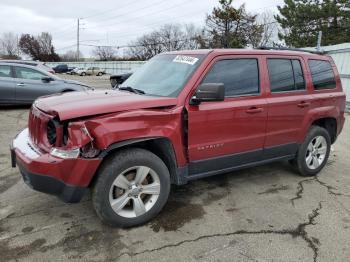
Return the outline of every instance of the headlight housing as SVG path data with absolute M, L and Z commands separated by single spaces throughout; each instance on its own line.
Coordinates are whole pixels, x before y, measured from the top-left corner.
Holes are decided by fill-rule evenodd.
M 59 158 L 66 159 L 71 159 L 78 158 L 80 154 L 80 149 L 78 148 L 70 150 L 65 150 L 56 148 L 52 148 L 50 152 L 51 155 Z
M 51 145 L 55 145 L 57 137 L 57 133 L 56 128 L 57 125 L 55 119 L 54 121 L 53 119 L 49 121 L 47 125 L 47 138 L 49 142 Z

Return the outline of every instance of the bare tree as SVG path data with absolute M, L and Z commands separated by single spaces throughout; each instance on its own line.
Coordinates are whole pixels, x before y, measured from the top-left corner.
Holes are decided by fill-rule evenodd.
M 22 35 L 19 41 L 19 46 L 22 52 L 32 57 L 33 60 L 50 61 L 59 61 L 59 57 L 57 53 L 56 53 L 52 43 L 52 38 L 50 34 L 48 33 L 42 33 L 42 34 L 38 36 L 34 36 L 27 34 Z
M 271 46 L 275 45 L 276 41 L 278 41 L 278 27 L 276 19 L 275 20 L 274 15 L 271 11 L 267 11 L 258 15 L 257 20 L 259 24 L 263 26 L 263 32 L 261 36 L 261 39 L 259 43 L 259 46 Z
M 67 51 L 65 54 L 60 55 L 61 61 L 70 62 L 75 62 L 77 57 L 77 52 L 72 50 Z M 80 53 L 79 57 L 83 57 L 82 53 L 80 51 Z
M 108 61 L 115 60 L 116 57 L 115 56 L 116 53 L 114 48 L 110 46 L 98 46 L 93 50 L 93 54 L 99 59 L 97 60 L 104 61 Z
M 10 32 L 6 32 L 8 33 L 3 33 L 0 39 L 0 53 L 1 57 L 9 59 L 18 59 L 19 52 L 18 43 L 18 37 L 14 34 Z
M 164 24 L 160 29 L 144 35 L 139 38 L 135 41 L 131 42 L 129 46 L 128 54 L 132 59 L 146 60 L 158 54 L 163 52 L 179 50 L 188 49 L 194 49 L 199 48 L 198 40 L 198 36 L 201 31 L 192 24 L 185 25 L 183 26 L 179 24 Z
M 52 37 L 49 33 L 45 32 L 42 32 L 37 38 L 37 40 L 39 43 L 41 50 L 42 53 L 46 54 L 50 54 L 52 50 L 53 47 L 52 42 Z
M 184 43 L 183 49 L 190 49 L 188 50 L 196 49 L 200 48 L 200 45 L 198 41 L 199 37 L 200 37 L 204 38 L 203 34 L 203 30 L 201 28 L 197 27 L 193 24 L 186 24 L 184 27 L 184 32 L 186 41 Z

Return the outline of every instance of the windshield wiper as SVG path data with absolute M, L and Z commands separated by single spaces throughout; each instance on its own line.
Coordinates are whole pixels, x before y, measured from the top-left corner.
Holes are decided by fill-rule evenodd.
M 118 88 L 120 89 L 118 90 L 123 90 L 135 93 L 141 95 L 139 94 L 144 94 L 146 93 L 142 90 L 133 88 L 129 86 L 122 86 Z

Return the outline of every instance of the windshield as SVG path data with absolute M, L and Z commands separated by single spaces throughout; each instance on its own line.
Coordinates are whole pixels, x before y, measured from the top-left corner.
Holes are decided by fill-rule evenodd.
M 179 55 L 166 54 L 162 55 L 159 55 L 151 59 L 127 79 L 120 88 L 130 87 L 136 89 L 149 95 L 173 97 L 177 97 L 183 88 L 188 79 L 198 66 L 203 58 L 203 55 Z

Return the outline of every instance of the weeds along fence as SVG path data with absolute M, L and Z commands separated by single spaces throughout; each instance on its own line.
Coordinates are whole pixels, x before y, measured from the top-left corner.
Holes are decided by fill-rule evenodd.
M 100 61 L 98 62 L 51 62 L 45 63 L 48 65 L 52 67 L 53 67 L 60 64 L 67 64 L 69 68 L 70 67 L 86 68 L 93 67 L 98 67 L 105 70 L 107 74 L 119 74 L 124 73 L 133 72 L 136 70 L 146 62 L 144 61 L 110 61 L 102 62 L 104 61 Z

